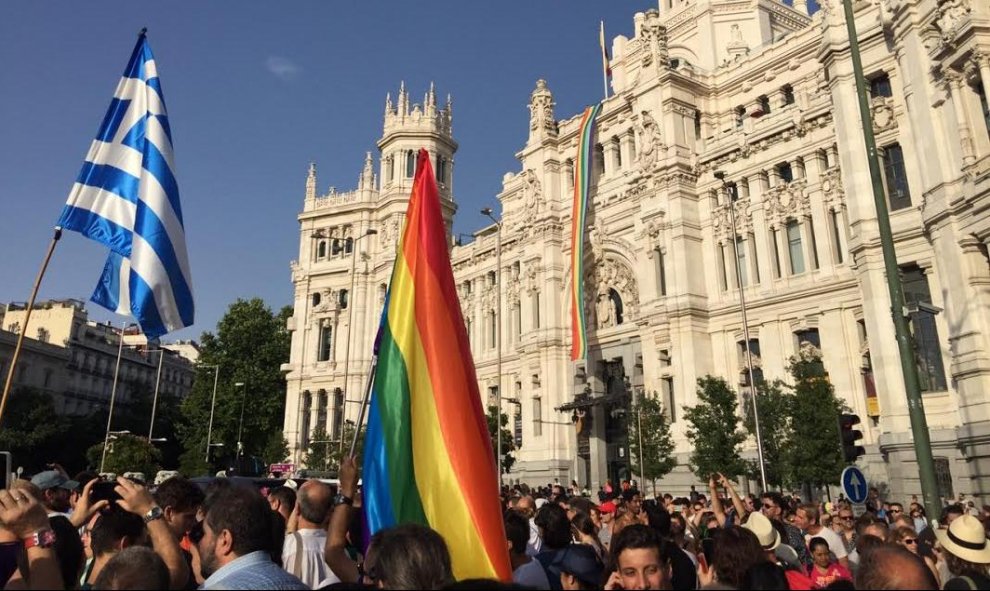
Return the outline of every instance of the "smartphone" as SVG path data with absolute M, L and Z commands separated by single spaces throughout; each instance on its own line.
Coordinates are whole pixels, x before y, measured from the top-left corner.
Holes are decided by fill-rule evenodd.
M 708 571 L 708 563 L 704 553 L 700 553 L 697 557 L 699 567 L 699 571 Z
M 115 490 L 116 482 L 104 481 L 101 480 L 93 485 L 91 492 L 91 502 L 93 503 L 103 500 L 107 500 L 110 504 L 114 504 L 116 500 L 121 500 L 122 498 Z
M 5 585 L 16 571 L 18 566 L 18 559 L 22 546 L 22 542 L 14 542 L 0 543 L 0 580 Z

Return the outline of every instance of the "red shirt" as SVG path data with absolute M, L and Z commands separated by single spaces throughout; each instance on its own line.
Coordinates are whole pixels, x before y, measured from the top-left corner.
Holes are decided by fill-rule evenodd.
M 789 588 L 793 591 L 809 591 L 813 588 L 811 579 L 799 571 L 791 569 L 786 569 L 785 574 Z
M 849 570 L 837 563 L 832 563 L 823 574 L 816 565 L 810 565 L 808 574 L 811 580 L 812 589 L 823 589 L 837 580 L 843 579 L 852 580 L 852 576 Z

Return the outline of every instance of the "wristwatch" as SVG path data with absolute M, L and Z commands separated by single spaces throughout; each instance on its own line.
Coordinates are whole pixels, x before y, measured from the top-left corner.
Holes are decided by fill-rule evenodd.
M 164 517 L 163 511 L 159 505 L 155 505 L 143 516 L 143 520 L 145 524 L 147 524 L 153 521 L 160 519 Z
M 336 507 L 340 505 L 344 505 L 353 506 L 353 499 L 342 494 L 337 494 L 334 498 L 333 503 L 333 507 Z
M 35 532 L 29 536 L 23 539 L 23 543 L 26 549 L 37 547 L 42 548 L 50 548 L 56 543 L 56 533 L 51 529 L 42 529 Z

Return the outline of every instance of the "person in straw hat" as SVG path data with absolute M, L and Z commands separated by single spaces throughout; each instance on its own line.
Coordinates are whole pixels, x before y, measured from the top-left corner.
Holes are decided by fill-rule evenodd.
M 952 521 L 947 529 L 938 529 L 934 532 L 937 540 L 941 558 L 945 560 L 947 568 L 954 577 L 945 583 L 944 589 L 990 589 L 990 549 L 984 528 L 978 519 L 970 515 L 962 515 Z
M 749 515 L 743 527 L 755 534 L 766 555 L 768 561 L 783 567 L 790 589 L 795 590 L 804 590 L 811 589 L 811 579 L 799 570 L 800 563 L 796 552 L 790 546 L 781 543 L 781 537 L 769 519 L 761 513 L 755 512 Z

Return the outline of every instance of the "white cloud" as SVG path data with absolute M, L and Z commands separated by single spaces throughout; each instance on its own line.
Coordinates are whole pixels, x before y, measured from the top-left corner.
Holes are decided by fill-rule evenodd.
M 301 71 L 300 67 L 289 59 L 277 56 L 271 56 L 266 59 L 265 65 L 268 71 L 277 77 L 286 80 L 294 79 Z

